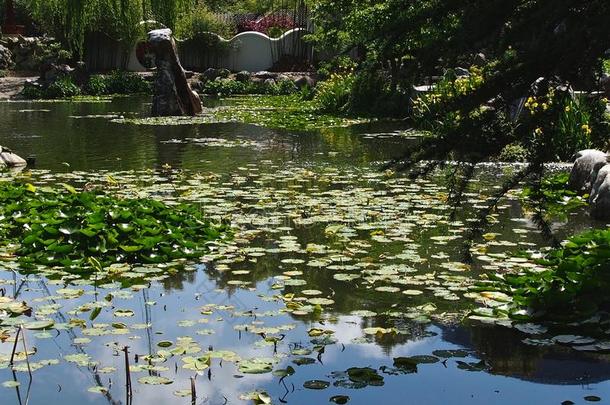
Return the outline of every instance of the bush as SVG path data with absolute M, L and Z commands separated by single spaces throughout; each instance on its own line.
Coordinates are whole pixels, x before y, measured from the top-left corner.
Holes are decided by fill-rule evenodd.
M 214 13 L 210 11 L 203 5 L 194 8 L 188 13 L 184 14 L 177 22 L 175 33 L 177 37 L 184 40 L 189 39 L 206 37 L 206 34 L 213 33 L 228 39 L 234 36 L 236 32 L 236 27 L 232 24 L 218 18 Z
M 295 93 L 299 91 L 291 80 L 281 80 L 272 84 L 267 84 L 263 82 L 256 82 L 252 81 L 248 82 L 242 82 L 228 78 L 204 82 L 201 88 L 201 93 L 223 96 L 255 94 L 278 95 L 287 95 Z
M 43 87 L 35 83 L 26 83 L 21 94 L 28 99 L 56 99 L 73 97 L 81 94 L 81 90 L 68 75 L 63 77 L 59 78 L 47 87 Z
M 348 109 L 348 104 L 355 78 L 354 74 L 348 73 L 350 74 L 332 74 L 328 80 L 319 83 L 316 89 L 314 98 L 313 100 L 321 112 L 341 113 L 346 113 Z
M 115 71 L 107 75 L 93 75 L 89 80 L 84 87 L 86 94 L 95 96 L 121 94 L 134 94 L 151 93 L 152 87 L 150 83 L 143 77 L 137 73 L 121 71 Z
M 152 87 L 150 83 L 142 76 L 136 73 L 121 71 L 115 71 L 105 77 L 105 81 L 107 94 L 128 94 L 151 93 Z
M 399 87 L 391 88 L 391 82 L 382 72 L 376 71 L 363 70 L 356 75 L 352 88 L 348 105 L 349 112 L 356 114 L 403 117 L 408 114 L 409 98 Z
M 347 74 L 353 72 L 357 68 L 357 64 L 354 60 L 347 56 L 339 56 L 332 59 L 330 61 L 320 62 L 317 71 L 318 76 L 322 80 L 328 80 L 333 73 L 342 74 Z
M 292 17 L 284 13 L 272 13 L 261 18 L 244 22 L 242 29 L 246 31 L 254 31 L 263 33 L 273 38 L 279 37 L 286 32 L 297 27 L 297 25 Z
M 92 75 L 89 80 L 85 85 L 85 92 L 90 95 L 97 96 L 108 94 L 105 77 L 102 75 Z

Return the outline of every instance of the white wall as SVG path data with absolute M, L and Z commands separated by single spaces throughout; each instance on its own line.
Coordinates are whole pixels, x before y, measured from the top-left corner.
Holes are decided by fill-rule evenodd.
M 252 72 L 267 70 L 271 68 L 278 60 L 280 56 L 284 55 L 299 56 L 303 49 L 307 49 L 307 45 L 301 38 L 308 31 L 302 28 L 298 28 L 286 32 L 280 38 L 271 38 L 262 33 L 251 31 L 240 33 L 228 40 L 218 36 L 220 41 L 228 44 L 228 50 L 220 63 L 220 66 L 213 66 L 219 68 L 226 68 L 233 71 L 237 71 L 246 70 Z M 137 60 L 134 49 L 131 54 L 128 69 L 134 71 L 144 71 L 146 70 Z M 181 41 L 177 41 L 179 47 Z M 202 52 L 206 52 L 202 48 Z

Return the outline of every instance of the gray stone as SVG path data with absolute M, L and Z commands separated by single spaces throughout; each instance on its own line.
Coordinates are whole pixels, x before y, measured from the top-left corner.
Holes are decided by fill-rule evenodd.
M 251 75 L 255 78 L 260 80 L 275 79 L 278 77 L 278 73 L 271 72 L 265 71 L 261 71 L 254 73 Z
M 606 74 L 604 74 L 600 82 L 602 89 L 604 92 L 606 97 L 610 98 L 610 75 Z
M 601 220 L 610 220 L 610 164 L 607 164 L 601 168 L 598 173 L 595 181 L 593 185 L 589 201 L 590 203 L 590 213 L 593 218 Z
M 470 74 L 469 70 L 461 67 L 458 67 L 454 69 L 454 71 L 457 77 L 469 77 L 470 75 Z
M 14 65 L 12 52 L 6 47 L 2 45 L 0 45 L 0 70 L 3 70 L 12 69 Z
M 200 76 L 200 80 L 205 81 L 213 81 L 220 76 L 219 71 L 219 69 L 211 68 L 207 68 Z
M 181 65 L 178 57 L 176 45 L 170 29 L 151 30 L 148 35 L 148 51 L 154 54 L 155 62 L 157 69 L 154 90 L 152 113 L 153 116 L 167 116 L 196 115 L 202 111 L 201 101 L 197 93 L 192 90 L 189 84 L 184 70 Z
M 579 151 L 574 157 L 575 161 L 570 176 L 568 186 L 571 190 L 581 194 L 585 194 L 590 193 L 594 182 L 600 169 L 608 163 L 608 155 L 602 151 L 590 149 Z
M 11 150 L 5 147 L 0 146 L 0 168 L 8 168 L 21 167 L 25 167 L 27 164 L 26 160 L 20 157 Z
M 315 87 L 316 83 L 314 79 L 307 75 L 303 76 L 301 76 L 295 79 L 294 84 L 299 88 L 307 87 L 311 88 Z
M 223 69 L 225 68 L 218 70 L 218 76 L 224 79 L 228 78 L 230 76 L 231 72 L 227 69 Z
M 276 81 L 274 79 L 270 78 L 264 80 L 264 85 L 269 86 L 275 85 L 276 83 Z
M 487 60 L 485 54 L 481 53 L 479 53 L 475 55 L 473 59 L 473 65 L 478 66 L 484 66 L 487 62 Z
M 251 78 L 250 72 L 246 71 L 241 71 L 237 73 L 236 73 L 235 77 L 236 81 L 241 82 L 249 82 Z

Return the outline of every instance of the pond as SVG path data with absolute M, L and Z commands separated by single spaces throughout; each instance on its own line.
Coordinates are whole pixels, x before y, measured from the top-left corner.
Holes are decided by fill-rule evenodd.
M 232 240 L 210 245 L 210 252 L 199 262 L 176 261 L 162 266 L 115 266 L 113 279 L 82 278 L 57 269 L 43 267 L 27 275 L 6 252 L 11 248 L 0 245 L 0 293 L 31 305 L 34 319 L 24 319 L 27 353 L 19 344 L 13 372 L 9 366 L 13 343 L 10 339 L 0 345 L 1 402 L 20 404 L 158 404 L 191 403 L 194 385 L 197 404 L 276 403 L 305 404 L 343 403 L 426 404 L 549 404 L 603 402 L 610 399 L 610 356 L 576 349 L 508 327 L 465 319 L 469 309 L 477 306 L 467 288 L 486 271 L 525 265 L 510 254 L 545 244 L 516 197 L 506 199 L 493 215 L 494 224 L 486 239 L 474 246 L 476 259 L 472 265 L 462 265 L 464 236 L 473 210 L 451 219 L 441 174 L 418 181 L 383 170 L 383 164 L 417 141 L 417 134 L 401 123 L 364 123 L 345 128 L 324 128 L 308 132 L 278 130 L 238 123 L 162 126 L 123 124 L 115 118 L 141 116 L 148 110 L 147 99 L 119 98 L 107 102 L 49 103 L 0 103 L 0 144 L 36 158 L 36 169 L 18 175 L 35 184 L 69 183 L 75 186 L 99 185 L 121 196 L 154 197 L 171 204 L 179 201 L 200 204 L 211 219 L 230 222 L 235 231 Z M 480 184 L 493 184 L 512 167 L 490 165 L 480 170 Z M 585 216 L 577 213 L 564 232 L 590 227 Z M 485 201 L 483 190 L 475 187 L 467 196 L 470 208 Z M 125 390 L 128 377 L 132 382 L 131 403 Z M 130 370 L 126 372 L 125 346 Z

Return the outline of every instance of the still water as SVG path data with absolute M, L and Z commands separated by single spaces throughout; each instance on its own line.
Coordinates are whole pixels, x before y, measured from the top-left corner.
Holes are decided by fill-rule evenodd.
M 149 108 L 145 100 L 121 98 L 105 103 L 0 103 L 0 143 L 25 156 L 36 156 L 36 169 L 23 175 L 36 184 L 60 182 L 103 185 L 109 177 L 121 185 L 120 193 L 201 204 L 212 219 L 230 220 L 235 229 L 235 239 L 216 247 L 200 262 L 162 268 L 132 268 L 124 280 L 99 284 L 45 268 L 43 274 L 25 275 L 10 261 L 0 265 L 1 293 L 28 302 L 37 319 L 53 319 L 55 328 L 47 331 L 26 331 L 29 359 L 35 368 L 31 382 L 22 358 L 17 373 L 7 367 L 13 342 L 0 343 L 0 382 L 19 381 L 19 387 L 0 387 L 0 404 L 127 404 L 124 346 L 128 346 L 134 404 L 192 404 L 191 378 L 195 378 L 196 404 L 228 404 L 249 403 L 239 397 L 265 391 L 273 403 L 306 404 L 346 403 L 353 404 L 545 404 L 610 402 L 610 356 L 597 353 L 584 353 L 562 345 L 533 346 L 522 342 L 528 336 L 511 328 L 461 321 L 465 313 L 476 304 L 464 297 L 467 288 L 480 274 L 498 267 L 511 252 L 544 244 L 516 199 L 504 201 L 492 230 L 499 236 L 486 246 L 496 261 L 476 262 L 470 267 L 459 266 L 461 239 L 470 218 L 448 221 L 443 187 L 437 179 L 414 181 L 382 172 L 383 163 L 400 155 L 415 138 L 408 128 L 396 123 L 380 123 L 299 133 L 234 123 L 156 127 L 112 123 L 112 117 L 143 115 Z M 490 168 L 480 175 L 487 182 L 502 175 L 508 168 Z M 570 224 L 570 231 L 591 226 L 581 214 Z M 407 367 L 395 360 L 419 355 Z M 468 204 L 475 205 L 483 198 L 473 191 Z M 208 364 L 184 369 L 198 357 Z

